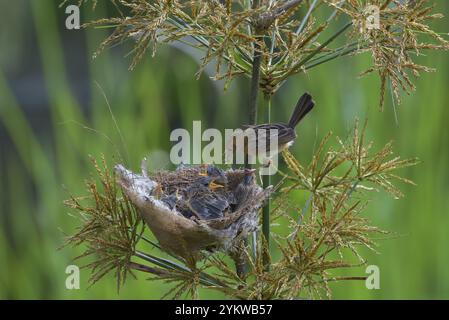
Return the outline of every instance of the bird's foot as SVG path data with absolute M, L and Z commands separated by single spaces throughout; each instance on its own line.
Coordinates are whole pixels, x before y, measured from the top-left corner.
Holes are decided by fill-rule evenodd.
M 262 167 L 264 168 L 268 168 L 273 164 L 273 160 L 271 159 L 267 159 L 267 160 L 263 162 Z

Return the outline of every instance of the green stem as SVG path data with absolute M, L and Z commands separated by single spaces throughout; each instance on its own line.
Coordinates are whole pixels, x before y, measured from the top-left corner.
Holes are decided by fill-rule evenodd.
M 182 265 L 167 259 L 161 258 L 145 253 L 141 251 L 135 251 L 135 256 L 140 258 L 146 261 L 156 265 L 162 268 L 173 270 L 188 272 L 192 271 L 188 268 Z
M 266 242 L 267 248 L 267 252 L 269 252 L 270 238 L 270 208 L 271 202 L 269 198 L 263 208 L 262 213 L 262 232 Z M 267 108 L 266 113 L 266 123 L 271 123 L 271 96 L 265 96 L 265 100 Z M 263 187 L 266 188 L 271 185 L 271 175 L 264 175 L 263 178 Z M 266 269 L 268 271 L 270 267 L 268 254 L 263 255 L 263 262 Z
M 294 73 L 295 73 L 303 66 L 318 54 L 324 48 L 332 42 L 342 34 L 351 26 L 352 26 L 352 22 L 350 22 L 345 25 L 327 40 L 318 47 L 312 52 L 303 59 L 293 66 L 290 71 L 286 73 L 282 76 L 281 81 L 285 81 L 286 77 L 287 78 Z
M 252 71 L 251 84 L 250 88 L 249 105 L 249 121 L 251 125 L 257 125 L 257 104 L 259 91 L 260 73 L 261 61 L 260 48 L 257 42 L 254 46 L 254 51 Z
M 181 272 L 192 273 L 192 270 L 184 266 L 174 262 L 167 259 L 156 257 L 146 253 L 140 251 L 136 251 L 134 255 L 144 260 L 160 267 L 167 270 L 179 271 Z M 199 279 L 202 284 L 207 286 L 226 287 L 222 282 L 207 274 L 201 271 L 200 275 L 200 279 Z
M 301 210 L 300 214 L 298 218 L 297 225 L 294 232 L 287 238 L 290 240 L 294 240 L 296 236 L 303 221 L 304 217 L 306 213 L 309 209 L 311 204 L 312 203 L 314 194 L 312 193 L 311 193 L 306 202 L 304 206 Z
M 309 18 L 316 5 L 318 1 L 319 0 L 314 0 L 314 2 L 310 5 L 309 9 L 306 14 L 297 30 L 296 29 L 296 34 L 300 34 L 304 29 L 306 25 L 309 20 Z
M 305 69 L 308 70 L 315 67 L 327 62 L 350 54 L 357 51 L 357 50 L 361 50 L 358 48 L 354 48 L 350 49 L 347 49 L 349 50 L 333 55 L 321 60 L 318 59 L 314 61 L 317 61 L 310 64 L 305 66 Z
M 249 124 L 253 125 L 257 125 L 257 103 L 259 91 L 260 74 L 261 64 L 261 51 L 260 53 L 261 48 L 256 41 L 253 48 L 254 52 L 253 51 L 252 68 L 251 79 L 249 101 Z M 260 0 L 253 0 L 251 3 L 252 9 L 257 9 L 260 4 Z M 252 31 L 255 33 L 258 31 L 254 30 Z M 245 165 L 249 168 L 248 164 Z

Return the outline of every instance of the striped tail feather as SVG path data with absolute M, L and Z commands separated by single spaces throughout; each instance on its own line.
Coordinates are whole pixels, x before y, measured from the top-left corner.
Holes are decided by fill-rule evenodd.
M 292 115 L 288 123 L 289 128 L 295 128 L 300 121 L 312 110 L 315 104 L 313 100 L 311 95 L 307 93 L 304 93 L 300 98 L 297 103 Z

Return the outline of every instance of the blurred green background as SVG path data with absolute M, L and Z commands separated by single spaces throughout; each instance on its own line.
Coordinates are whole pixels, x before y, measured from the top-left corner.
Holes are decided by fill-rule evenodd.
M 67 31 L 64 26 L 66 15 L 58 0 L 0 0 L 0 299 L 36 298 L 77 299 L 84 298 L 143 299 L 160 297 L 168 288 L 164 283 L 146 281 L 144 276 L 129 280 L 118 295 L 113 277 L 108 277 L 87 290 L 88 271 L 81 271 L 81 290 L 66 290 L 65 285 L 65 268 L 80 251 L 69 248 L 58 250 L 63 241 L 64 232 L 73 232 L 77 223 L 62 203 L 70 194 L 84 195 L 84 181 L 93 170 L 87 155 L 98 157 L 103 153 L 111 162 L 121 161 L 136 170 L 142 157 L 148 156 L 155 169 L 168 162 L 170 130 L 179 127 L 191 128 L 192 120 L 203 120 L 203 127 L 233 128 L 246 121 L 247 79 L 236 80 L 226 92 L 222 91 L 223 83 L 210 81 L 205 73 L 197 82 L 193 77 L 198 67 L 196 56 L 183 48 L 161 46 L 155 59 L 148 55 L 132 73 L 127 70 L 131 60 L 124 57 L 131 47 L 123 46 L 106 51 L 95 60 L 90 57 L 109 30 Z M 426 74 L 416 80 L 417 93 L 403 98 L 403 104 L 397 108 L 397 124 L 391 100 L 387 99 L 384 113 L 378 110 L 379 79 L 372 76 L 358 80 L 357 76 L 369 62 L 368 54 L 352 59 L 344 58 L 318 67 L 307 74 L 293 77 L 279 92 L 273 102 L 273 119 L 286 120 L 299 95 L 306 90 L 313 94 L 317 107 L 299 129 L 300 139 L 291 150 L 304 164 L 309 160 L 316 142 L 331 130 L 337 135 L 346 136 L 356 117 L 369 118 L 368 135 L 379 146 L 393 139 L 397 154 L 405 158 L 417 156 L 423 161 L 420 165 L 401 171 L 402 175 L 415 181 L 417 186 L 401 185 L 406 197 L 396 201 L 383 192 L 376 194 L 366 213 L 376 225 L 399 234 L 398 238 L 380 241 L 379 254 L 367 253 L 368 263 L 378 265 L 381 272 L 381 290 L 367 290 L 362 281 L 332 284 L 336 298 L 351 299 L 449 299 L 449 165 L 448 106 L 449 60 L 446 53 L 432 52 L 418 60 L 438 69 L 438 73 Z M 82 21 L 115 13 L 103 0 L 95 12 L 86 7 L 82 12 Z M 449 19 L 434 23 L 434 30 L 448 32 Z M 436 0 L 438 12 L 449 12 L 449 2 Z M 123 135 L 122 141 L 109 111 L 108 102 Z M 209 292 L 201 294 L 203 298 L 220 298 L 220 294 Z M 364 275 L 364 267 L 351 271 L 359 275 Z

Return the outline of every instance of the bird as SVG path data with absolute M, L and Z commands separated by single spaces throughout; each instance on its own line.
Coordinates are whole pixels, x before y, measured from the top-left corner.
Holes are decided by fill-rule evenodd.
M 228 153 L 231 151 L 235 152 L 237 139 L 240 135 L 240 141 L 245 141 L 243 151 L 246 155 L 254 157 L 261 156 L 258 151 L 259 143 L 261 146 L 265 145 L 266 150 L 264 150 L 267 158 L 269 159 L 292 145 L 297 137 L 295 129 L 299 122 L 312 110 L 315 105 L 311 95 L 308 93 L 304 93 L 299 99 L 296 105 L 288 123 L 279 122 L 271 123 L 267 123 L 256 125 L 244 125 L 245 130 L 236 134 L 227 148 L 228 156 L 233 155 Z M 272 150 L 270 144 L 272 138 L 277 138 L 277 143 Z M 265 144 L 263 144 L 263 140 L 265 140 Z
M 239 210 L 243 204 L 248 203 L 249 198 L 251 197 L 254 190 L 253 186 L 254 182 L 254 171 L 256 170 L 249 169 L 245 169 L 245 175 L 242 180 L 237 186 L 234 191 L 235 206 L 235 210 Z
M 232 206 L 234 212 L 241 212 L 241 210 L 247 210 L 256 197 L 257 193 L 257 188 L 255 188 L 255 169 L 246 168 L 243 172 L 243 177 L 241 177 L 240 181 L 233 190 L 232 195 Z M 248 258 L 245 249 L 248 240 L 246 235 L 241 240 L 235 243 L 228 251 L 230 256 L 234 261 L 237 273 L 240 278 L 245 279 L 248 272 Z M 257 212 L 253 215 L 257 217 Z
M 210 187 L 213 191 L 219 188 L 224 188 L 227 186 L 228 180 L 224 170 L 221 169 L 213 165 L 207 164 L 203 164 L 200 171 L 199 175 L 205 177 L 203 176 L 211 177 L 212 179 L 209 185 L 209 189 Z
M 207 220 L 223 218 L 229 213 L 233 212 L 249 199 L 250 186 L 253 182 L 253 178 L 255 169 L 233 170 L 227 172 L 214 165 L 204 164 L 198 167 L 193 168 L 187 177 L 189 181 L 187 185 L 183 184 L 178 186 L 169 192 L 161 195 L 158 199 L 171 210 L 175 210 L 186 218 L 191 219 Z M 178 170 L 179 174 L 184 171 Z
M 173 193 L 175 194 L 168 195 L 164 195 L 160 197 L 160 201 L 161 201 L 171 210 L 173 210 L 176 206 L 179 199 L 177 193 Z
M 247 199 L 247 193 L 244 186 L 248 187 L 253 184 L 254 180 L 254 175 L 257 170 L 255 169 L 243 168 L 245 169 L 240 170 L 234 174 L 233 181 L 228 184 L 228 188 L 224 190 L 229 203 L 231 204 L 232 210 L 233 212 L 238 209 L 245 198 Z M 222 190 L 218 190 L 218 192 L 222 192 Z
M 228 181 L 226 176 L 225 171 L 217 167 L 212 165 L 208 165 L 207 168 L 207 175 L 214 178 L 213 182 L 214 182 L 225 187 L 226 186 Z
M 230 205 L 225 196 L 221 194 L 216 193 L 210 188 L 210 184 L 215 181 L 215 177 L 205 176 L 199 179 L 188 188 L 185 191 L 185 197 L 181 204 L 183 215 L 187 217 L 194 216 L 199 219 L 204 220 L 218 219 L 224 217 L 225 213 L 229 208 Z M 185 209 L 189 209 L 187 213 Z

